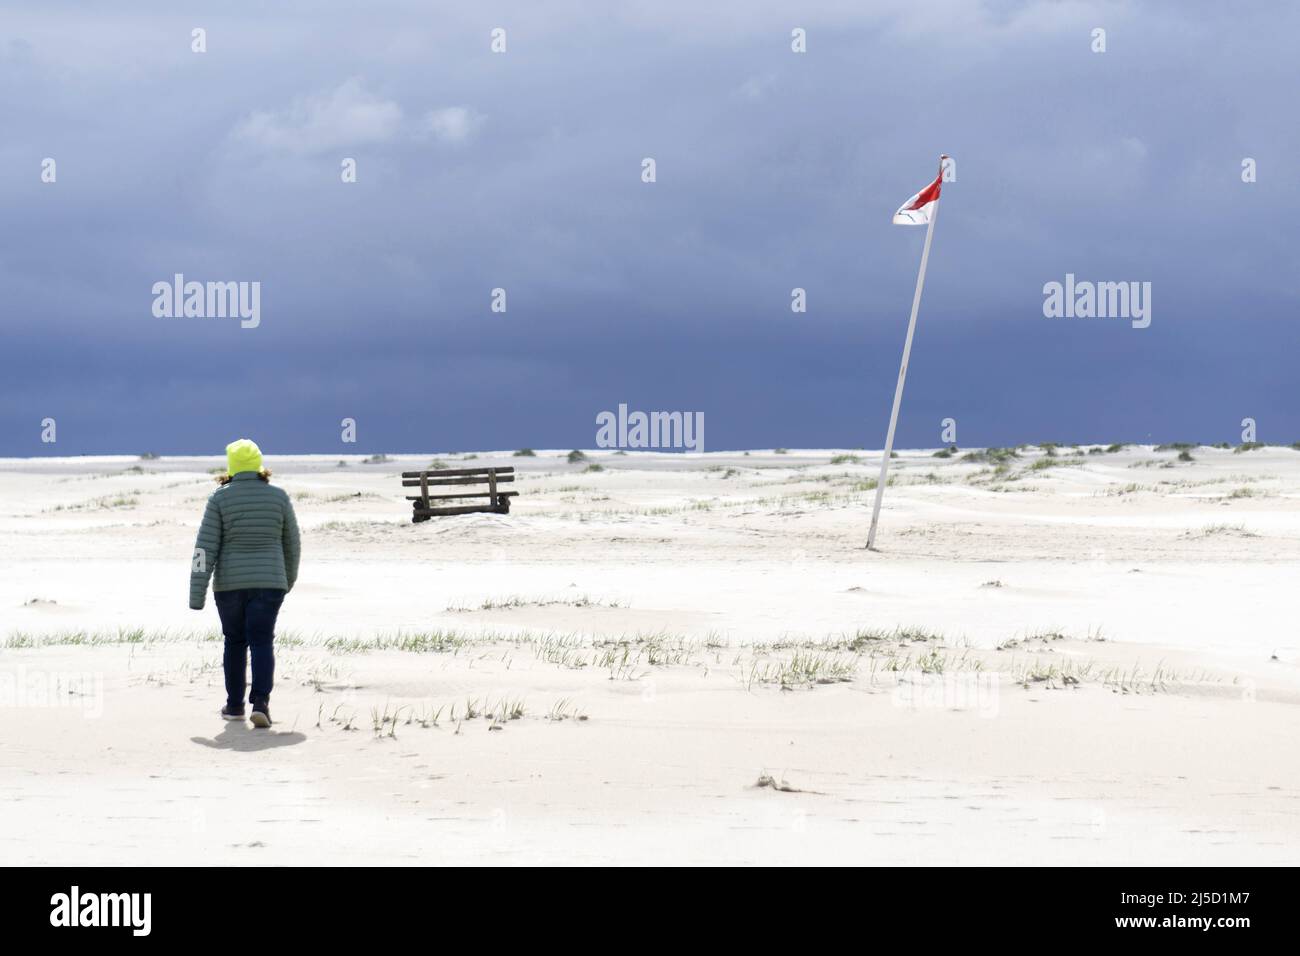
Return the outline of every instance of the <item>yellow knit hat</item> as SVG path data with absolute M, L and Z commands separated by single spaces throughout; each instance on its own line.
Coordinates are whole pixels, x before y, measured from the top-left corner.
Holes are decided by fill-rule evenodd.
M 226 452 L 228 463 L 228 475 L 233 476 L 240 472 L 249 471 L 258 472 L 262 470 L 263 462 L 261 450 L 255 442 L 250 439 L 239 439 L 227 445 Z

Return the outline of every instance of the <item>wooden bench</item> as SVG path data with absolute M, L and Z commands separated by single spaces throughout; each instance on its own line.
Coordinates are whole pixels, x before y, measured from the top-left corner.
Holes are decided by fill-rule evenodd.
M 509 513 L 511 497 L 518 496 L 516 491 L 500 491 L 498 485 L 515 481 L 513 467 L 487 467 L 477 468 L 416 471 L 402 473 L 402 487 L 418 487 L 421 494 L 407 497 L 413 507 L 412 522 L 420 522 L 439 515 L 452 515 L 483 512 L 505 514 Z M 451 486 L 467 486 L 487 484 L 486 490 L 430 494 L 430 487 Z M 433 502 L 485 498 L 485 502 L 464 505 L 434 506 Z

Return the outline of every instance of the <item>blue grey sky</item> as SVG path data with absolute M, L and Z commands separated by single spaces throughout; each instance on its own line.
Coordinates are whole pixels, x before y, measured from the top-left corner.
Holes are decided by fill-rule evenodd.
M 925 229 L 890 225 L 894 209 L 933 177 L 940 151 L 955 156 L 957 180 L 945 185 L 896 444 L 937 446 L 941 418 L 957 419 L 959 444 L 1240 439 L 1241 418 L 1257 419 L 1260 441 L 1300 440 L 1295 368 L 1300 336 L 1296 230 L 1300 7 L 1290 2 L 762 2 L 261 2 L 99 4 L 49 1 L 0 11 L 0 303 L 0 455 L 218 452 L 234 436 L 254 436 L 270 454 L 593 446 L 598 412 L 618 408 L 704 412 L 707 449 L 882 446 Z M 1043 317 L 1043 286 L 1070 273 L 1082 280 L 1152 282 L 1152 324 Z M 262 323 L 154 317 L 152 286 L 178 273 L 194 281 L 260 281 Z M 357 445 L 340 444 L 341 418 L 357 420 Z M 41 444 L 41 419 L 57 420 L 57 444 Z M 791 312 L 792 288 L 807 289 L 808 312 Z M 508 312 L 489 311 L 495 287 L 506 289 Z M 657 182 L 641 182 L 642 158 L 656 159 Z M 340 163 L 355 158 L 358 182 L 341 182 Z M 206 29 L 207 53 L 191 52 L 193 28 Z M 807 53 L 791 51 L 793 28 L 807 30 Z M 1257 182 L 1242 183 L 1242 159 L 1257 161 Z M 57 182 L 41 182 L 43 159 L 57 161 Z M 506 53 L 489 49 L 496 27 L 506 29 Z M 1106 29 L 1106 53 L 1092 52 L 1096 27 Z

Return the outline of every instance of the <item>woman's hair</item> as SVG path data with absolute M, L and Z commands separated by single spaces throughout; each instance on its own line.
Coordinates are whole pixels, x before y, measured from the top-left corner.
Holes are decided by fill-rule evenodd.
M 264 482 L 268 482 L 273 473 L 268 469 L 264 468 L 257 472 L 259 479 Z M 227 474 L 216 475 L 215 480 L 222 485 L 228 484 L 234 477 Z

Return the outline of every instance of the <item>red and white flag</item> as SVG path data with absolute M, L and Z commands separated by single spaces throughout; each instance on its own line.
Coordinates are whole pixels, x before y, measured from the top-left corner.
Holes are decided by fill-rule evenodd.
M 930 222 L 939 199 L 943 174 L 942 161 L 948 157 L 946 155 L 941 157 L 940 170 L 934 181 L 913 196 L 898 209 L 893 218 L 893 224 L 914 225 L 926 225 Z

